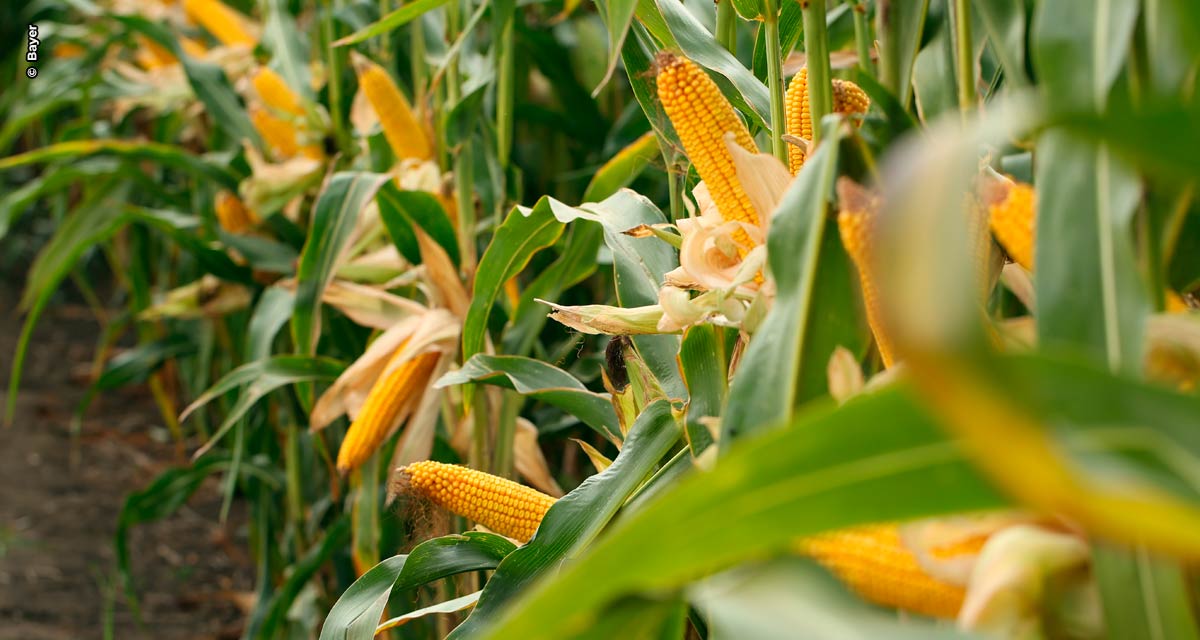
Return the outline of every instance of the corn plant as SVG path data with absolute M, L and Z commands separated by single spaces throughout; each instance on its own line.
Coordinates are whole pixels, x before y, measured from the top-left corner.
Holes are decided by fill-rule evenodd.
M 553 1 L 73 2 L 41 6 L 35 17 L 56 53 L 3 98 L 0 239 L 34 215 L 52 219 L 54 230 L 28 271 L 25 332 L 13 359 L 10 408 L 33 326 L 64 278 L 86 289 L 97 267 L 112 272 L 118 296 L 93 303 L 103 325 L 92 392 L 147 383 L 181 451 L 179 465 L 129 499 L 119 518 L 116 571 L 135 607 L 127 529 L 170 514 L 210 475 L 220 475 L 226 503 L 247 502 L 259 583 L 244 637 L 399 638 L 819 637 L 1198 638 L 1195 560 L 1200 556 L 1200 397 L 1200 207 L 1195 198 L 1200 138 L 1200 13 L 1190 1 L 886 0 Z M 113 355 L 114 344 L 131 331 L 139 346 Z

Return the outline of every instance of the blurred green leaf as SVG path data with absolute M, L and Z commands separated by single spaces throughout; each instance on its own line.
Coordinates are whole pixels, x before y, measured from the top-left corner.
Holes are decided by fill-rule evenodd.
M 1103 146 L 1078 141 L 1061 132 L 1044 133 L 1037 145 L 1036 181 L 1038 202 L 1034 280 L 1038 303 L 1037 323 L 1039 342 L 1044 348 L 1080 349 L 1114 369 L 1140 370 L 1143 345 L 1143 321 L 1149 306 L 1140 282 L 1132 246 L 1131 231 L 1135 209 L 1141 195 L 1141 186 L 1135 173 Z
M 1088 106 L 1101 111 L 1106 104 L 1109 91 L 1125 63 L 1139 11 L 1139 3 L 1122 0 L 1098 0 L 1077 5 L 1060 2 L 1038 2 L 1031 35 L 1031 49 L 1040 87 L 1048 100 L 1060 105 Z
M 596 0 L 599 13 L 605 24 L 608 37 L 608 61 L 606 71 L 603 79 L 593 92 L 593 98 L 606 85 L 615 70 L 617 62 L 620 58 L 623 45 L 638 4 L 638 0 Z
M 1026 40 L 1027 24 L 1026 3 L 1007 0 L 973 0 L 972 5 L 984 27 L 990 43 L 1004 70 L 1006 81 L 1017 86 L 1027 85 L 1030 79 L 1026 67 Z
M 879 67 L 881 84 L 897 97 L 902 105 L 909 105 L 912 94 L 912 70 L 920 46 L 930 0 L 913 0 L 902 2 L 888 2 L 879 5 L 876 14 L 876 33 L 880 42 Z
M 92 391 L 100 391 L 116 389 L 127 385 L 144 381 L 151 373 L 161 367 L 165 361 L 195 352 L 196 347 L 189 335 L 174 333 L 162 338 L 141 344 L 116 356 L 108 361 L 102 373 L 92 384 Z
M 900 390 L 891 389 L 855 400 L 836 410 L 808 410 L 785 427 L 764 431 L 736 443 L 711 471 L 691 474 L 657 497 L 653 503 L 618 521 L 607 533 L 553 577 L 536 584 L 497 622 L 486 629 L 485 638 L 562 638 L 588 626 L 605 606 L 631 594 L 666 591 L 742 561 L 782 553 L 797 537 L 857 524 L 997 507 L 1004 501 L 976 474 L 930 418 Z
M 448 3 L 450 0 L 413 0 L 384 16 L 374 23 L 348 36 L 334 42 L 332 46 L 339 47 L 354 44 L 393 31 L 406 24 L 418 18 L 425 13 Z
M 137 160 L 146 160 L 181 169 L 211 180 L 224 187 L 233 189 L 237 188 L 237 178 L 223 165 L 194 155 L 179 147 L 154 142 L 117 140 L 76 140 L 48 145 L 23 153 L 0 159 L 0 171 L 33 164 L 75 160 L 98 155 L 108 155 Z

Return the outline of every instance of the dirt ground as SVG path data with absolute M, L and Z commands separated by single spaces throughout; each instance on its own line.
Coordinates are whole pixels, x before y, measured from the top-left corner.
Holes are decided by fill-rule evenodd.
M 142 612 L 141 625 L 136 622 L 117 585 L 112 539 L 125 494 L 145 487 L 156 474 L 179 461 L 150 395 L 144 388 L 122 390 L 97 398 L 88 412 L 77 442 L 70 437 L 71 414 L 86 390 L 86 377 L 99 329 L 87 308 L 57 303 L 42 318 L 27 359 L 13 426 L 0 428 L 0 640 L 51 640 L 110 637 L 172 639 L 238 638 L 241 633 L 246 595 L 253 588 L 253 566 L 247 554 L 245 516 L 237 504 L 224 528 L 217 523 L 221 500 L 215 480 L 203 486 L 186 506 L 167 520 L 135 527 L 129 544 Z M 14 309 L 20 290 L 0 281 L 0 384 L 5 390 L 20 325 Z

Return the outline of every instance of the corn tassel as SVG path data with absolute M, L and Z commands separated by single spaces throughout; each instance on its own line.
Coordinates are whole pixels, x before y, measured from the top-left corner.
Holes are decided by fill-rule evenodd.
M 1028 184 L 1017 182 L 1011 184 L 1001 183 L 994 188 L 992 193 L 985 195 L 985 201 L 989 202 L 989 225 L 993 234 L 1011 258 L 1020 265 L 1030 271 L 1034 269 L 1034 250 L 1036 223 L 1036 194 L 1034 188 Z
M 915 555 L 906 548 L 900 537 L 898 524 L 878 524 L 835 531 L 806 538 L 799 543 L 799 550 L 826 568 L 845 584 L 866 600 L 885 606 L 941 618 L 956 618 L 966 594 L 964 587 L 940 581 L 928 575 L 920 565 Z M 940 550 L 943 556 L 978 553 L 984 539 L 974 539 L 958 548 Z
M 884 326 L 877 282 L 874 252 L 873 228 L 879 206 L 878 197 L 848 179 L 840 179 L 837 184 L 839 203 L 838 226 L 843 245 L 858 271 L 868 322 L 885 367 L 891 367 L 894 362 L 894 349 L 890 334 Z
M 257 38 L 253 33 L 246 17 L 218 0 L 184 0 L 184 9 L 189 18 L 201 26 L 226 46 L 242 45 L 253 47 L 257 45 Z
M 688 157 L 705 183 L 723 219 L 757 225 L 761 222 L 748 196 L 737 177 L 732 155 L 726 145 L 726 134 L 733 134 L 736 144 L 754 154 L 758 150 L 748 130 L 731 105 L 708 75 L 691 60 L 664 52 L 658 57 L 657 94 L 681 141 Z M 744 230 L 739 227 L 733 235 L 742 256 L 753 243 Z
M 361 56 L 355 56 L 354 63 L 360 86 L 379 119 L 386 138 L 398 161 L 413 158 L 427 160 L 432 158 L 432 149 L 420 123 L 407 100 L 383 68 Z
M 217 194 L 215 201 L 215 213 L 221 228 L 232 234 L 242 234 L 249 230 L 258 223 L 257 216 L 245 207 L 243 203 L 236 195 L 229 191 L 222 191 Z
M 374 453 L 393 429 L 399 415 L 424 389 L 439 357 L 437 352 L 425 352 L 395 367 L 390 373 L 376 381 L 372 387 L 358 416 L 352 423 L 338 452 L 337 469 L 343 473 L 358 467 Z M 388 364 L 389 369 L 404 350 L 403 343 Z
M 265 104 L 279 111 L 298 117 L 303 117 L 305 113 L 299 96 L 290 88 L 282 77 L 268 67 L 260 67 L 252 79 L 252 85 L 259 96 Z
M 813 139 L 814 124 L 812 120 L 808 97 L 807 67 L 802 67 L 789 84 L 785 97 L 787 134 L 808 142 Z M 870 102 L 869 98 L 863 90 L 852 82 L 833 78 L 832 84 L 833 112 L 843 114 L 864 114 L 869 110 Z M 796 144 L 790 144 L 788 148 L 789 152 L 789 167 L 793 175 L 799 171 L 808 155 L 806 149 Z
M 409 490 L 456 514 L 478 523 L 500 534 L 525 543 L 532 538 L 544 516 L 556 499 L 527 486 L 477 470 L 431 461 L 422 461 L 404 467 L 399 471 L 406 476 Z

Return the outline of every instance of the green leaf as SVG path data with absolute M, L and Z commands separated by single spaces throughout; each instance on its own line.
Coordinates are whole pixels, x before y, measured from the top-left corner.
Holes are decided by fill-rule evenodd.
M 187 407 L 181 415 L 180 420 L 184 420 L 199 407 L 232 390 L 242 388 L 236 403 L 228 412 L 225 419 L 217 430 L 210 438 L 194 455 L 200 457 L 215 445 L 241 418 L 259 400 L 275 389 L 294 383 L 335 379 L 344 369 L 343 363 L 324 357 L 280 355 L 269 359 L 250 362 L 239 367 L 223 377 Z
M 5 421 L 10 424 L 17 406 L 16 395 L 19 388 L 24 359 L 36 324 L 52 295 L 86 250 L 105 241 L 126 223 L 121 204 L 127 192 L 126 188 L 114 188 L 114 182 L 106 181 L 100 185 L 59 225 L 54 234 L 38 254 L 28 272 L 25 289 L 17 308 L 28 311 L 12 361 Z
M 844 252 L 833 250 L 837 229 L 826 230 L 828 200 L 836 175 L 839 141 L 836 127 L 828 131 L 829 137 L 806 162 L 772 216 L 768 244 L 769 265 L 777 286 L 776 301 L 751 340 L 732 383 L 729 400 L 722 422 L 722 447 L 729 447 L 738 437 L 778 423 L 788 418 L 801 397 L 811 397 L 814 391 L 801 387 L 801 372 L 812 367 L 824 372 L 829 356 L 836 345 L 821 345 L 821 351 L 828 350 L 822 361 L 815 361 L 821 352 L 809 347 L 813 323 L 839 321 L 845 306 L 815 297 L 823 273 L 834 268 L 838 274 L 846 271 Z
M 350 523 L 348 516 L 343 515 L 324 529 L 324 536 L 315 544 L 310 547 L 299 560 L 289 566 L 286 578 L 273 594 L 266 606 L 258 606 L 247 623 L 246 637 L 277 638 L 289 610 L 305 586 L 329 560 L 335 553 L 341 551 L 349 541 Z
M 350 45 L 393 31 L 406 24 L 420 17 L 425 13 L 448 3 L 450 0 L 414 0 L 389 13 L 370 25 L 334 42 L 333 46 L 338 47 Z
M 583 202 L 596 202 L 612 196 L 620 189 L 628 186 L 660 153 L 658 141 L 654 133 L 650 132 L 642 135 L 612 157 L 594 174 L 583 195 Z
M 527 592 L 534 581 L 557 568 L 563 561 L 591 542 L 614 516 L 628 497 L 654 469 L 658 462 L 678 441 L 679 429 L 666 402 L 656 401 L 645 408 L 632 427 L 620 453 L 610 467 L 592 477 L 550 507 L 532 541 L 505 557 L 487 584 L 478 605 L 467 620 L 453 631 L 449 638 L 472 638 L 483 632 L 492 637 L 526 637 L 521 635 L 496 635 L 495 623 L 512 608 L 508 604 Z M 569 637 L 571 634 L 550 634 L 544 637 Z M 572 608 L 559 610 L 554 616 L 563 615 Z
M 729 358 L 725 330 L 710 324 L 699 324 L 686 329 L 679 350 L 679 365 L 687 390 L 689 401 L 686 414 L 685 433 L 693 456 L 697 456 L 713 442 L 712 434 L 702 420 L 706 418 L 719 418 L 725 402 L 728 384 Z
M 1115 640 L 1136 640 L 1144 638 L 1190 640 L 1200 638 L 1196 620 L 1189 598 L 1189 587 L 1186 573 L 1176 560 L 1151 556 L 1143 549 L 1127 550 L 1096 541 L 1093 543 L 1092 568 L 1105 607 L 1106 637 Z
M 111 158 L 98 158 L 56 166 L 0 197 L 0 240 L 6 236 L 11 226 L 33 203 L 47 194 L 62 192 L 71 184 L 80 179 L 88 179 L 94 181 L 103 176 L 114 173 L 119 169 L 119 162 Z
M 248 324 L 244 353 L 244 360 L 248 362 L 263 360 L 269 357 L 272 351 L 272 344 L 276 335 L 293 314 L 295 295 L 289 290 L 275 285 L 266 289 L 260 297 Z
M 766 126 L 770 114 L 769 96 L 766 86 L 748 70 L 728 51 L 718 44 L 713 36 L 682 3 L 672 0 L 656 0 L 656 5 L 684 55 L 698 64 L 712 70 L 725 78 L 735 87 L 736 91 L 727 95 L 735 106 L 749 113 L 757 125 Z
M 373 198 L 382 185 L 390 180 L 389 175 L 364 172 L 338 172 L 328 181 L 315 202 L 309 237 L 301 254 L 298 270 L 295 309 L 292 322 L 292 333 L 298 354 L 314 354 L 320 331 L 320 303 L 325 288 L 333 277 L 336 266 L 360 212 Z
M 587 628 L 572 636 L 574 640 L 609 640 L 615 638 L 626 640 L 677 640 L 686 638 L 688 607 L 678 595 L 625 599 L 610 607 Z
M 321 631 L 320 640 L 371 640 L 375 634 L 375 627 L 385 610 L 390 594 L 396 590 L 408 590 L 445 577 L 469 571 L 488 570 L 495 568 L 516 546 L 501 536 L 479 532 L 468 532 L 460 535 L 450 535 L 428 540 L 416 546 L 410 554 L 397 556 L 385 560 L 365 573 L 346 590 L 330 610 Z
M 608 37 L 608 61 L 604 77 L 592 94 L 594 98 L 611 78 L 621 54 L 627 34 L 638 4 L 638 0 L 596 0 L 600 15 L 605 24 Z
M 92 391 L 100 391 L 116 389 L 127 385 L 144 381 L 149 375 L 167 361 L 192 353 L 196 348 L 191 336 L 178 333 L 174 333 L 162 338 L 141 344 L 134 348 L 121 353 L 110 360 L 101 374 L 92 384 Z
M 909 105 L 912 94 L 912 70 L 920 46 L 925 22 L 929 7 L 929 0 L 914 0 L 905 2 L 890 2 L 876 12 L 877 23 L 876 30 L 880 43 L 880 53 L 879 66 L 881 83 L 904 105 Z
M 618 420 L 608 395 L 589 391 L 575 378 L 561 369 L 534 359 L 517 356 L 497 356 L 476 354 L 459 369 L 446 374 L 435 383 L 433 387 L 438 388 L 475 382 L 491 384 L 514 390 L 523 395 L 546 402 L 567 412 L 594 429 L 606 438 L 619 438 Z
M 900 390 L 890 389 L 851 402 L 836 410 L 807 411 L 784 428 L 769 430 L 738 442 L 709 472 L 690 474 L 647 505 L 617 522 L 604 536 L 555 575 L 536 584 L 508 609 L 508 615 L 486 629 L 485 638 L 561 639 L 587 627 L 606 606 L 630 594 L 663 592 L 745 560 L 767 557 L 783 552 L 797 537 L 856 524 L 997 507 L 1005 503 L 976 474 L 930 418 Z
M 973 0 L 972 5 L 984 27 L 991 45 L 1004 70 L 1006 81 L 1017 86 L 1027 85 L 1030 81 L 1026 68 L 1026 29 L 1027 19 L 1025 3 L 1006 0 Z
M 1040 2 L 1037 6 L 1031 42 L 1032 53 L 1040 87 L 1049 101 L 1061 105 L 1090 106 L 1099 111 L 1103 109 L 1107 101 L 1109 90 L 1124 66 L 1139 12 L 1138 3 L 1121 0 L 1098 0 L 1074 6 L 1060 2 Z
M 224 280 L 250 285 L 254 282 L 250 268 L 236 263 L 227 253 L 200 239 L 199 231 L 202 227 L 202 220 L 196 216 L 165 210 L 155 210 L 138 207 L 129 207 L 128 214 L 131 221 L 143 223 L 163 233 L 195 258 L 199 267 L 206 272 Z
M 1140 281 L 1132 245 L 1132 220 L 1141 195 L 1141 185 L 1136 175 L 1104 147 L 1078 141 L 1059 131 L 1044 134 L 1038 142 L 1036 172 L 1038 207 L 1035 253 L 1037 264 L 1034 280 L 1038 303 L 1037 326 L 1040 346 L 1049 349 L 1061 348 L 1082 350 L 1114 369 L 1140 370 L 1143 345 L 1143 322 L 1149 306 Z
M 559 221 L 551 210 L 550 199 L 543 196 L 531 210 L 521 207 L 514 208 L 496 232 L 480 260 L 476 275 L 472 300 L 463 325 L 463 358 L 468 359 L 481 351 L 484 345 L 487 320 L 497 297 L 505 282 L 522 271 L 534 254 L 554 244 L 562 233 L 564 228 L 563 222 Z
M 441 204 L 432 194 L 422 191 L 401 190 L 391 180 L 382 186 L 376 196 L 381 218 L 401 254 L 413 264 L 420 264 L 422 260 L 413 229 L 420 228 L 444 249 L 456 266 L 460 263 L 459 248 L 453 225 Z
M 312 99 L 312 92 L 309 68 L 309 48 L 305 32 L 299 28 L 294 17 L 288 12 L 286 0 L 265 0 L 262 46 L 272 54 L 271 65 L 285 80 L 288 86 L 301 95 Z
M 222 165 L 191 154 L 179 147 L 152 142 L 117 140 L 76 140 L 53 144 L 5 158 L 0 159 L 0 171 L 33 164 L 75 160 L 98 155 L 110 155 L 126 159 L 150 161 L 183 170 L 213 181 L 224 188 L 237 189 L 238 179 Z

